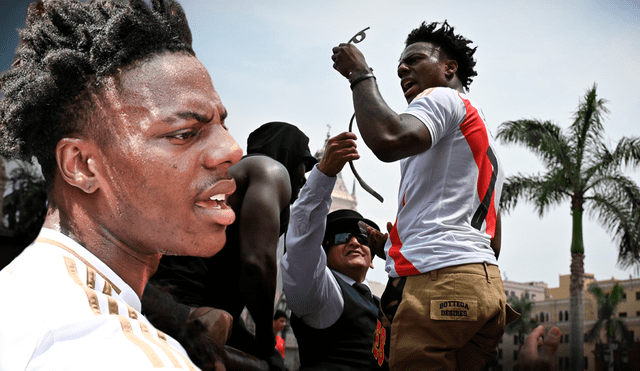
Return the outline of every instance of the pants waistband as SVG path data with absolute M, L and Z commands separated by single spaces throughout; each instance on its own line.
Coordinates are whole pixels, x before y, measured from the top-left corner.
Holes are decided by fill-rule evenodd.
M 498 266 L 490 264 L 484 263 L 475 263 L 471 264 L 467 264 L 456 266 L 447 267 L 424 273 L 430 275 L 430 279 L 434 281 L 438 279 L 438 275 L 456 273 L 462 273 L 484 275 L 489 283 L 496 278 L 500 278 L 500 271 Z

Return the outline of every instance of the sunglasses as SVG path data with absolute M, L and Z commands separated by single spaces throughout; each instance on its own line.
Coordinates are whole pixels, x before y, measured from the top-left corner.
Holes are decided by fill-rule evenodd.
M 353 233 L 349 232 L 347 233 L 339 233 L 334 235 L 329 238 L 330 245 L 336 245 L 348 243 L 354 236 L 358 242 L 363 245 L 367 245 L 368 241 L 368 237 L 366 234 L 358 233 Z

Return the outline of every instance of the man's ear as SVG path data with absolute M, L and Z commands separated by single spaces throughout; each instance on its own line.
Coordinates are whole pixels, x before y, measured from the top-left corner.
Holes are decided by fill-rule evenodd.
M 99 187 L 99 181 L 97 177 L 95 158 L 97 153 L 95 144 L 85 139 L 73 138 L 63 138 L 58 143 L 56 147 L 56 158 L 59 170 L 63 179 L 69 184 L 80 189 L 86 193 L 90 194 L 95 192 Z
M 457 71 L 458 67 L 458 65 L 457 61 L 450 59 L 444 61 L 445 71 L 445 76 L 448 80 L 452 79 Z

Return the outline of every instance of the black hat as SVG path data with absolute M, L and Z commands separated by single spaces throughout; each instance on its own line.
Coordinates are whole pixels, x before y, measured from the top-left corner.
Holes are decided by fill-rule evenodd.
M 247 154 L 252 154 L 257 153 L 264 154 L 280 162 L 286 167 L 290 174 L 295 174 L 300 162 L 304 163 L 306 172 L 310 171 L 317 162 L 316 158 L 312 156 L 308 146 L 309 138 L 295 126 L 291 124 L 283 122 L 269 122 L 261 126 L 250 134 L 247 141 Z
M 378 225 L 369 219 L 363 218 L 361 214 L 353 210 L 347 209 L 339 209 L 328 214 L 324 240 L 327 241 L 330 236 L 337 233 L 345 233 L 349 232 L 358 233 L 360 232 L 357 222 L 362 221 L 380 232 Z

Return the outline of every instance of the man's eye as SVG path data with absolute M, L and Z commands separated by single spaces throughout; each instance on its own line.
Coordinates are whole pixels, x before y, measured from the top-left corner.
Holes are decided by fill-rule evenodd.
M 188 131 L 186 132 L 181 132 L 173 134 L 168 136 L 169 139 L 176 139 L 174 140 L 184 141 L 192 138 L 196 136 L 197 136 L 198 132 L 196 131 Z

